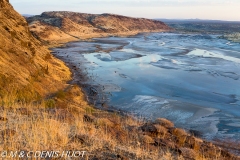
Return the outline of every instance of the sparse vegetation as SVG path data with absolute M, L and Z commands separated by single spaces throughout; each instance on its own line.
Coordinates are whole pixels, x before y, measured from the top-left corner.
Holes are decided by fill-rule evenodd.
M 92 107 L 85 102 L 83 94 L 77 86 L 71 86 L 65 91 L 57 91 L 65 96 L 46 100 L 45 103 L 31 104 L 24 103 L 20 104 L 13 103 L 9 109 L 4 103 L 1 109 L 0 120 L 1 131 L 3 139 L 0 142 L 0 146 L 4 149 L 33 151 L 40 150 L 81 150 L 88 151 L 85 158 L 92 159 L 96 158 L 101 159 L 106 159 L 111 157 L 114 159 L 122 158 L 120 159 L 153 159 L 153 160 L 165 158 L 166 159 L 217 159 L 221 157 L 221 159 L 234 159 L 233 156 L 209 143 L 199 140 L 185 131 L 177 128 L 164 126 L 154 122 L 147 122 L 141 119 L 137 119 L 130 115 L 122 115 L 99 110 Z M 69 102 L 64 108 L 65 102 Z

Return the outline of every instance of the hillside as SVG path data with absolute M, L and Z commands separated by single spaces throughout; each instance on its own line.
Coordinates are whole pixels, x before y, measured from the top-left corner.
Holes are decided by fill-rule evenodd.
M 55 92 L 59 89 L 65 86 L 62 82 L 70 79 L 70 73 L 69 69 L 65 66 L 63 62 L 55 58 L 51 55 L 49 51 L 46 47 L 42 46 L 40 42 L 32 36 L 31 32 L 29 31 L 28 24 L 24 18 L 13 9 L 8 0 L 0 0 L 0 100 L 3 102 L 16 101 L 21 102 L 30 101 L 47 95 L 50 93 Z
M 96 37 L 111 36 L 120 36 L 133 35 L 142 32 L 158 32 L 163 31 L 170 30 L 170 28 L 162 22 L 148 19 L 140 18 L 134 18 L 117 15 L 111 14 L 99 14 L 101 15 L 93 14 L 77 13 L 73 12 L 59 11 L 54 12 L 45 12 L 38 16 L 30 17 L 26 19 L 29 23 L 31 32 L 38 38 L 47 44 L 51 44 L 71 41 L 79 39 L 83 39 Z

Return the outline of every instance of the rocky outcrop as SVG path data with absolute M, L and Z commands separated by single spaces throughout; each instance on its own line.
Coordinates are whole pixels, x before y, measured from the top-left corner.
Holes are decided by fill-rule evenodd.
M 0 0 L 0 100 L 5 102 L 8 101 L 25 101 L 29 101 L 46 95 L 57 90 L 63 86 L 62 81 L 70 79 L 70 73 L 68 68 L 64 64 L 64 63 L 58 60 L 51 55 L 48 49 L 43 46 L 36 38 L 32 36 L 31 32 L 29 31 L 28 24 L 24 18 L 13 9 L 8 0 Z
M 53 43 L 54 40 L 55 43 L 71 41 L 72 40 L 90 38 L 96 37 L 111 36 L 120 36 L 133 35 L 142 32 L 158 32 L 163 31 L 170 30 L 170 28 L 162 22 L 148 19 L 140 18 L 134 18 L 128 17 L 112 14 L 101 14 L 99 15 L 95 14 L 90 14 L 70 12 L 60 11 L 58 12 L 45 12 L 38 16 L 26 18 L 30 25 L 30 29 L 33 34 L 41 40 L 48 43 Z

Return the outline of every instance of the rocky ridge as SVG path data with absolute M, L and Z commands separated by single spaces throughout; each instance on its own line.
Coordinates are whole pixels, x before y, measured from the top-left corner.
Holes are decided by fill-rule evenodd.
M 158 32 L 170 30 L 172 29 L 160 21 L 153 20 L 142 18 L 134 18 L 112 14 L 91 14 L 81 13 L 62 11 L 55 11 L 53 12 L 45 12 L 38 16 L 31 17 L 27 18 L 30 28 L 31 32 L 39 39 L 47 44 L 62 43 L 75 40 L 82 39 L 97 37 L 114 36 L 121 36 L 134 35 L 141 32 Z

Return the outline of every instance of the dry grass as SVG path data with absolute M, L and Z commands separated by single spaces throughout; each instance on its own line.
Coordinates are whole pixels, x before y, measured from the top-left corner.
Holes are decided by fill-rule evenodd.
M 171 128 L 174 127 L 174 123 L 164 118 L 159 118 L 155 120 L 155 124 L 156 123 L 163 126 L 167 128 Z
M 76 86 L 70 86 L 65 91 L 61 90 L 55 94 L 56 96 L 49 100 L 54 100 L 54 106 L 46 105 L 47 100 L 37 104 L 13 104 L 10 106 L 3 105 L 1 108 L 0 123 L 0 137 L 1 135 L 0 146 L 0 150 L 23 150 L 27 151 L 48 150 L 46 151 L 58 150 L 62 151 L 67 150 L 82 150 L 87 151 L 87 155 L 88 159 L 98 158 L 99 159 L 107 159 L 111 157 L 114 159 L 154 159 L 207 159 L 218 158 L 222 156 L 222 152 L 214 146 L 199 140 L 193 136 L 189 136 L 184 130 L 176 128 L 171 128 L 167 129 L 164 125 L 147 123 L 141 120 L 137 119 L 130 115 L 122 116 L 116 113 L 111 113 L 92 108 L 85 100 L 84 96 L 80 89 Z M 231 159 L 227 153 L 225 159 Z M 142 130 L 143 125 L 146 130 Z M 153 134 L 154 130 L 157 134 Z M 147 129 L 150 129 L 150 133 Z
M 158 133 L 159 133 L 159 137 L 160 137 L 164 138 L 168 131 L 164 126 L 159 125 L 155 125 L 156 128 Z
M 79 89 L 75 85 L 66 92 L 64 92 L 64 98 L 55 98 L 56 106 L 69 100 L 69 105 L 60 108 L 50 107 L 46 107 L 46 103 L 25 105 L 27 104 L 14 104 L 9 107 L 4 105 L 1 109 L 1 116 L 8 120 L 0 122 L 2 137 L 0 144 L 0 150 L 11 150 L 15 151 L 23 150 L 27 151 L 50 150 L 85 150 L 94 155 L 101 151 L 102 156 L 106 156 L 108 154 L 112 154 L 112 156 L 116 156 L 121 153 L 123 157 L 130 157 L 144 159 L 147 157 L 151 159 L 156 159 L 150 154 L 153 152 L 147 152 L 148 147 L 140 146 L 129 139 L 128 136 L 134 134 L 131 132 L 127 132 L 123 127 L 128 120 L 132 124 L 133 119 L 130 118 L 124 119 L 118 115 L 94 109 L 96 112 L 89 114 L 88 109 L 93 107 L 86 104 L 83 98 L 83 95 Z M 84 121 L 84 116 L 86 115 L 90 116 L 95 120 L 88 122 Z M 68 99 L 75 95 L 75 101 Z M 78 89 L 78 97 L 74 94 Z M 154 153 L 154 156 L 158 156 L 163 155 Z M 152 143 L 154 142 L 152 138 L 148 137 Z M 99 116 L 102 112 L 103 117 Z M 119 119 L 123 119 L 122 123 Z M 98 115 L 98 117 L 93 115 L 93 114 Z M 91 158 L 90 153 L 88 158 Z

